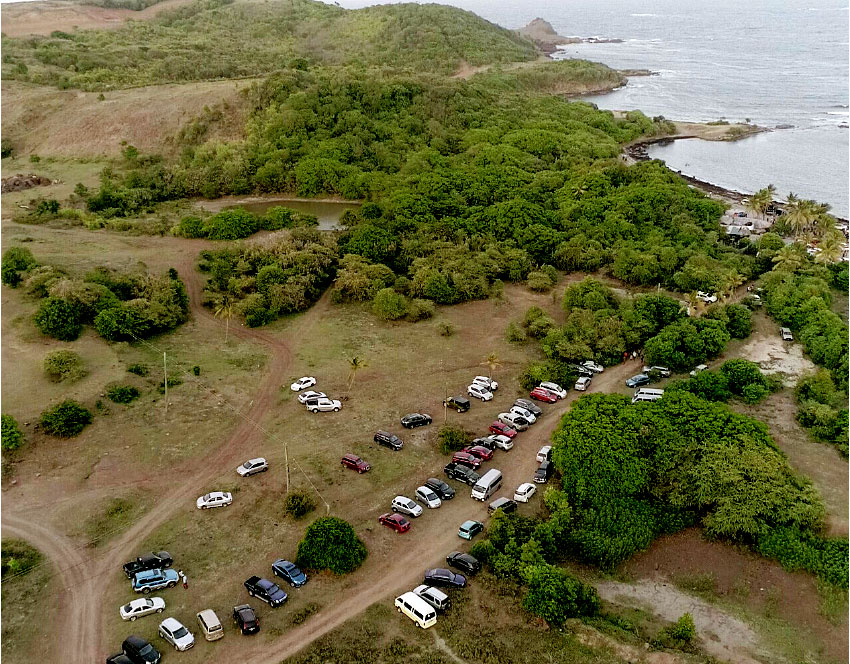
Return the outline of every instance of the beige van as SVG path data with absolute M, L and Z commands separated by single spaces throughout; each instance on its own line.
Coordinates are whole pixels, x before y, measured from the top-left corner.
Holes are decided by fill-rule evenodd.
M 202 633 L 207 641 L 213 641 L 222 638 L 224 634 L 222 625 L 214 611 L 210 609 L 206 609 L 197 614 L 198 623 Z

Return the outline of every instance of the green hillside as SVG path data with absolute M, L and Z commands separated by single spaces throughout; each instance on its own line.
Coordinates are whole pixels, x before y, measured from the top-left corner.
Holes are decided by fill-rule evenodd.
M 281 0 L 261 3 L 229 0 L 198 0 L 193 4 L 163 13 L 150 21 L 132 22 L 117 30 L 67 33 L 55 32 L 50 37 L 3 38 L 2 77 L 58 86 L 100 90 L 186 81 L 259 76 L 288 67 L 352 65 L 451 74 L 464 62 L 474 65 L 532 60 L 538 56 L 532 43 L 471 13 L 447 6 L 406 4 L 378 6 L 359 10 L 347 10 L 311 0 Z

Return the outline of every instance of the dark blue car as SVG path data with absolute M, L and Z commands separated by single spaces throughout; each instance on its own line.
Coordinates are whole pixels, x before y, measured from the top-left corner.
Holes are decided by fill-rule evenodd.
M 307 582 L 307 576 L 296 566 L 291 562 L 283 559 L 279 559 L 274 562 L 272 566 L 274 574 L 287 582 L 293 587 L 299 587 L 303 585 Z
M 281 606 L 288 598 L 287 594 L 274 583 L 266 579 L 254 576 L 245 581 L 244 585 L 250 595 L 268 603 L 270 606 L 275 607 Z

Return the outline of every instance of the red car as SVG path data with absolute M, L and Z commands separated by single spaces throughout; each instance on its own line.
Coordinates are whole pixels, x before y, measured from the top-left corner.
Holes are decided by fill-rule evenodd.
M 485 461 L 491 460 L 494 454 L 493 450 L 491 450 L 485 447 L 480 445 L 475 446 L 467 447 L 462 450 L 462 451 L 473 455 Z
M 396 513 L 385 513 L 378 518 L 378 522 L 394 530 L 398 533 L 402 533 L 407 532 L 410 528 L 410 522 L 401 515 Z
M 538 387 L 531 391 L 530 396 L 531 398 L 536 400 L 541 401 L 548 403 L 556 403 L 558 399 L 557 395 L 556 395 L 545 388 Z
M 512 439 L 517 435 L 517 431 L 505 424 L 500 421 L 495 421 L 489 426 L 489 431 L 494 434 L 500 434 Z
M 341 460 L 341 464 L 346 467 L 356 470 L 361 474 L 370 470 L 371 466 L 361 458 L 353 454 L 345 454 Z
M 455 452 L 452 458 L 452 462 L 462 464 L 477 470 L 480 467 L 481 463 L 480 459 L 471 453 L 465 451 Z

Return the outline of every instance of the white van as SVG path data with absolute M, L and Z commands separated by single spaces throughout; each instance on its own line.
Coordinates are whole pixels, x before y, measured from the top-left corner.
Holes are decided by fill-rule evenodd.
M 201 630 L 204 636 L 207 641 L 213 641 L 222 638 L 224 635 L 222 624 L 213 610 L 206 609 L 196 614 L 197 619 Z
M 406 615 L 420 627 L 426 629 L 436 624 L 436 609 L 413 592 L 407 592 L 396 598 L 395 605 L 398 611 Z
M 661 398 L 664 393 L 664 389 L 642 388 L 636 390 L 632 399 L 632 403 L 655 401 Z
M 490 469 L 476 482 L 471 492 L 471 497 L 482 502 L 486 500 L 493 494 L 501 488 L 502 478 L 502 473 L 496 469 Z

